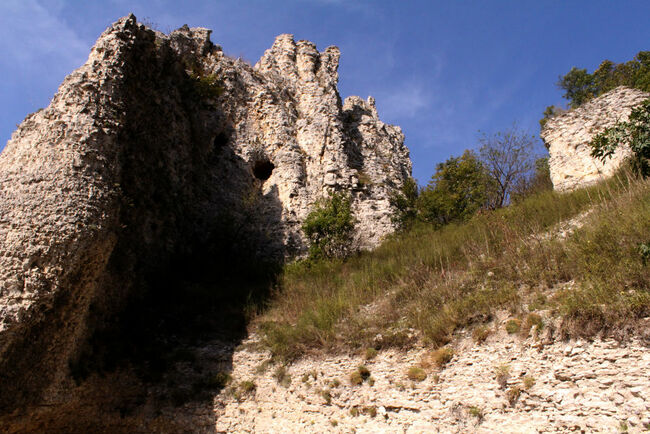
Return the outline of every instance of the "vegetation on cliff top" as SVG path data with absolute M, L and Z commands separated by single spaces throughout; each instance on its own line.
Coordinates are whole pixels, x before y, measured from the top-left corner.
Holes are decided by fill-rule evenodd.
M 563 96 L 568 102 L 569 108 L 576 108 L 593 98 L 597 97 L 619 86 L 626 86 L 650 92 L 650 51 L 640 51 L 632 60 L 618 64 L 605 59 L 593 73 L 588 73 L 586 69 L 574 67 L 566 74 L 558 78 L 557 86 L 565 92 Z M 563 110 L 554 106 L 549 106 L 545 110 L 539 124 L 543 127 L 549 118 Z

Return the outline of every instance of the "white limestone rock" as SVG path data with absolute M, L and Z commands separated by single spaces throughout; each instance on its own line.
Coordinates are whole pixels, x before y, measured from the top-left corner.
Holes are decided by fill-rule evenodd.
M 549 160 L 550 172 L 554 188 L 559 191 L 565 191 L 589 185 L 613 175 L 620 165 L 630 153 L 629 147 L 620 147 L 612 158 L 603 163 L 590 155 L 591 150 L 589 143 L 595 135 L 612 126 L 617 122 L 627 120 L 632 109 L 646 99 L 650 98 L 650 94 L 639 90 L 625 87 L 619 87 L 598 97 L 573 110 L 558 115 L 548 120 L 541 133 L 541 137 L 548 148 L 550 156 Z

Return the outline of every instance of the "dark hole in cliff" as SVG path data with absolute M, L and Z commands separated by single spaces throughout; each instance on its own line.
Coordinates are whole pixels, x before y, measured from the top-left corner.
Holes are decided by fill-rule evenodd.
M 269 179 L 275 167 L 273 163 L 267 159 L 263 159 L 256 161 L 253 167 L 253 173 L 256 178 L 264 181 Z
M 229 137 L 223 131 L 215 136 L 213 143 L 215 149 L 220 149 L 227 145 L 229 141 Z

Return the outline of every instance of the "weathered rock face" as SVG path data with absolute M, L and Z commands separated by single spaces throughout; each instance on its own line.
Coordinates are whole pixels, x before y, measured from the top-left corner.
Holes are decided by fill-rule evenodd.
M 612 175 L 629 154 L 630 150 L 621 146 L 611 159 L 604 164 L 599 160 L 591 157 L 589 143 L 595 135 L 612 126 L 617 122 L 627 120 L 632 109 L 646 99 L 650 98 L 650 94 L 639 90 L 625 87 L 619 87 L 586 103 L 578 108 L 549 119 L 541 133 L 541 137 L 548 147 L 550 156 L 549 161 L 551 178 L 555 189 L 560 191 L 569 190 L 595 183 L 599 180 Z
M 88 348 L 88 339 L 116 318 L 131 299 L 175 281 L 170 275 L 206 273 L 218 261 L 227 272 L 231 251 L 248 251 L 253 257 L 264 258 L 300 254 L 306 248 L 300 226 L 316 200 L 331 191 L 349 190 L 358 224 L 357 244 L 370 248 L 393 230 L 389 197 L 410 175 L 411 165 L 400 129 L 380 122 L 371 97 L 367 102 L 352 96 L 342 104 L 336 87 L 339 50 L 332 46 L 320 54 L 313 44 L 282 34 L 255 67 L 225 56 L 209 39 L 210 30 L 182 28 L 167 36 L 138 24 L 132 15 L 107 28 L 94 46 L 86 64 L 67 77 L 48 107 L 25 118 L 0 157 L 0 425 L 3 415 L 28 415 L 28 408 L 51 408 L 74 401 L 70 391 L 79 389 L 70 372 Z M 193 268 L 179 270 L 178 258 L 190 258 Z

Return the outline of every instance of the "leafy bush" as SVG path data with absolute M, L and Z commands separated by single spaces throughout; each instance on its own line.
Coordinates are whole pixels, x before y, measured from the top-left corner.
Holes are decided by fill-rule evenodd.
M 491 331 L 488 327 L 484 326 L 480 326 L 476 328 L 475 328 L 472 334 L 472 336 L 475 342 L 479 344 L 484 342 L 487 338 L 490 335 Z
M 607 60 L 603 61 L 593 73 L 589 74 L 586 69 L 581 69 L 574 67 L 565 75 L 560 77 L 557 86 L 565 91 L 563 97 L 569 101 L 569 106 L 575 108 L 592 98 L 607 92 L 619 86 L 627 86 L 643 90 L 650 91 L 650 51 L 641 51 L 630 61 L 618 64 Z
M 448 363 L 450 362 L 454 355 L 453 349 L 449 347 L 442 347 L 433 352 L 431 356 L 431 360 L 435 366 L 441 369 Z
M 639 106 L 633 109 L 627 122 L 620 122 L 602 132 L 594 137 L 590 144 L 592 147 L 591 156 L 598 158 L 603 162 L 612 157 L 619 145 L 624 144 L 629 146 L 633 153 L 632 161 L 634 169 L 644 177 L 650 175 L 650 98 Z
M 279 384 L 286 388 L 288 388 L 291 384 L 292 379 L 285 366 L 279 366 L 275 371 L 273 375 L 273 376 Z
M 491 187 L 494 185 L 481 162 L 475 154 L 468 150 L 460 157 L 453 157 L 436 166 L 436 171 L 428 185 L 422 190 L 418 199 L 418 206 L 419 216 L 425 221 L 440 226 L 455 221 L 467 220 L 480 209 L 487 206 L 490 198 Z
M 334 193 L 328 198 L 317 202 L 315 208 L 307 217 L 302 227 L 303 231 L 310 241 L 310 247 L 309 254 L 311 259 L 334 258 L 342 258 L 350 255 L 353 251 L 352 237 L 355 221 L 352 214 L 350 197 L 342 193 Z
M 390 196 L 390 203 L 395 209 L 392 219 L 398 229 L 408 229 L 415 222 L 417 215 L 417 203 L 419 192 L 417 182 L 412 178 L 408 178 L 404 183 L 400 191 L 395 193 Z

